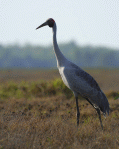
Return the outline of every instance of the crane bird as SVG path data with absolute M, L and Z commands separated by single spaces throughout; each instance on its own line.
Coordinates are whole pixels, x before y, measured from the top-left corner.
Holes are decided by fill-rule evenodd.
M 78 103 L 78 95 L 79 95 L 86 99 L 96 110 L 99 116 L 99 118 L 102 129 L 103 131 L 103 128 L 100 111 L 102 111 L 105 116 L 106 112 L 109 116 L 109 104 L 107 99 L 105 95 L 101 90 L 98 84 L 94 79 L 93 77 L 76 65 L 65 58 L 65 57 L 60 50 L 57 43 L 56 34 L 56 28 L 57 30 L 56 22 L 51 18 L 49 18 L 42 24 L 35 29 L 38 29 L 44 26 L 48 26 L 47 25 L 52 28 L 53 34 L 53 47 L 55 54 L 57 62 L 57 66 L 59 70 L 59 72 L 64 83 L 67 87 L 73 91 L 76 100 L 77 118 L 77 127 L 79 124 L 79 119 L 80 115 Z

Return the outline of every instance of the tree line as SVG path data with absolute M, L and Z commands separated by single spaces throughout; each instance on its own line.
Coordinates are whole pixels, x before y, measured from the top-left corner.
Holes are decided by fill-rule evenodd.
M 53 49 L 53 47 L 49 45 L 50 46 L 43 46 L 27 44 L 23 46 L 17 44 L 9 45 L 4 45 L 0 44 L 0 68 L 46 68 L 56 67 L 56 60 L 55 55 Z M 81 46 L 77 45 L 74 41 L 72 41 L 68 43 L 59 44 L 59 47 L 64 55 L 69 59 L 81 67 L 106 67 L 110 68 L 115 67 L 119 67 L 119 49 L 116 49 L 98 46 L 96 47 L 88 45 L 86 46 Z

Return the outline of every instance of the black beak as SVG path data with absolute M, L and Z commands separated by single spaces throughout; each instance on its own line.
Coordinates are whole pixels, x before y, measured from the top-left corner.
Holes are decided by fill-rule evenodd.
M 46 23 L 45 21 L 44 23 L 37 27 L 36 30 L 44 26 L 48 25 L 47 21 Z

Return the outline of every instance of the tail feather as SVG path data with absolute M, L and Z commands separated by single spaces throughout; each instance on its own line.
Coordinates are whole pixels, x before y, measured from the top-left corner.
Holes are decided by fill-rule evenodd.
M 109 103 L 104 93 L 102 91 L 102 96 L 101 101 L 99 107 L 102 112 L 103 112 L 104 116 L 106 115 L 106 112 L 109 116 L 109 111 L 110 107 L 109 109 Z

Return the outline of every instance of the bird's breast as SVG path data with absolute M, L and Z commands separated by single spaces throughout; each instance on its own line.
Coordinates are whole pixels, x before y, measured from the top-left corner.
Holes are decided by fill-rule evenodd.
M 63 65 L 62 67 L 58 67 L 59 71 L 59 72 L 64 83 L 69 89 L 70 87 L 69 82 L 67 77 L 66 76 L 65 72 L 64 74 L 65 70 L 64 72 L 65 68 Z

